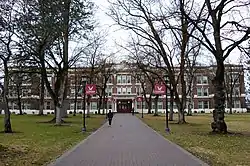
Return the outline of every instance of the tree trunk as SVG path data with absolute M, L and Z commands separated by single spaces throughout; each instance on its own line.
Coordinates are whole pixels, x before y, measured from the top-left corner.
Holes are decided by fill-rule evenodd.
M 40 93 L 40 100 L 39 107 L 39 111 L 38 115 L 43 115 L 44 105 L 44 97 L 45 87 L 44 83 L 45 85 L 44 80 L 41 76 L 41 80 Z
M 225 97 L 224 78 L 224 74 L 225 68 L 224 70 L 224 65 L 223 61 L 221 62 L 217 61 L 217 66 L 216 75 L 212 82 L 214 87 L 214 106 L 215 108 L 213 112 L 213 120 L 215 120 L 211 123 L 211 127 L 213 130 L 213 132 L 223 133 L 227 133 L 227 126 L 224 120 L 225 104 Z
M 158 100 L 159 96 L 157 94 L 154 101 L 155 109 L 154 116 L 158 116 Z
M 4 111 L 5 116 L 4 117 L 4 132 L 7 133 L 12 133 L 12 129 L 10 117 L 10 113 L 8 104 L 8 100 L 9 86 L 8 88 L 9 84 L 9 75 L 7 63 L 8 62 L 4 61 L 4 80 L 3 95 Z
M 233 103 L 232 94 L 231 92 L 231 96 L 228 98 L 230 98 L 228 103 L 229 105 L 229 114 L 232 114 L 233 113 L 232 109 L 233 105 L 232 101 Z
M 182 124 L 186 123 L 185 119 L 185 115 L 184 108 L 185 108 L 183 104 L 181 103 L 177 103 L 178 109 L 178 124 Z
M 102 102 L 102 96 L 100 96 L 99 100 L 98 103 L 99 101 L 98 106 L 98 114 L 101 114 L 101 110 Z
M 62 115 L 60 116 L 63 118 L 68 118 L 67 110 L 68 110 L 69 103 L 68 99 L 64 100 L 63 101 L 61 111 Z
M 56 110 L 55 114 L 56 116 L 56 120 L 55 124 L 57 125 L 61 125 L 62 123 L 62 118 L 61 109 L 61 105 L 58 103 L 56 106 Z
M 153 113 L 151 112 L 152 106 L 151 104 L 152 100 L 151 94 L 150 96 L 147 103 L 148 105 L 148 114 L 149 114 Z M 147 100 L 146 99 L 146 101 L 147 101 Z
M 184 111 L 180 112 L 179 110 L 178 115 L 178 124 L 182 124 L 186 123 L 185 119 L 185 115 Z
M 19 111 L 19 114 L 22 115 L 23 115 L 22 110 L 21 96 L 19 95 L 21 95 L 20 92 L 20 85 L 21 87 L 20 83 L 17 83 L 16 87 L 17 93 L 17 103 Z
M 173 107 L 174 103 L 173 102 L 174 94 L 172 88 L 170 91 L 170 110 L 169 117 L 169 121 L 173 121 L 174 111 L 173 112 Z

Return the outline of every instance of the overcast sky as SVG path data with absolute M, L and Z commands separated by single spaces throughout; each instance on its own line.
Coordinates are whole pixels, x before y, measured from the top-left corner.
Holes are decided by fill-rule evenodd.
M 102 28 L 108 30 L 109 35 L 107 37 L 107 50 L 105 51 L 110 52 L 111 50 L 115 50 L 113 52 L 117 51 L 118 47 L 116 46 L 115 41 L 116 41 L 119 43 L 124 43 L 124 45 L 126 44 L 126 40 L 128 37 L 129 36 L 125 35 L 129 33 L 126 31 L 119 30 L 119 28 L 118 26 L 114 26 L 115 22 L 108 16 L 106 14 L 108 10 L 109 4 L 107 1 L 108 0 L 93 0 L 93 2 L 99 7 L 98 9 L 98 13 L 97 11 L 96 16 L 99 21 Z M 229 58 L 227 61 L 229 60 L 231 63 L 236 63 L 238 62 L 240 53 L 237 51 L 233 51 L 229 57 Z M 122 54 L 122 52 L 119 53 Z

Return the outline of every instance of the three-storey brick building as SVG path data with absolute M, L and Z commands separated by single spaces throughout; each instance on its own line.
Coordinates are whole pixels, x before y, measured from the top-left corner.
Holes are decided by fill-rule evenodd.
M 142 85 L 142 80 L 137 77 L 142 75 L 142 73 L 134 67 L 131 68 L 131 64 L 123 62 L 114 65 L 114 72 L 110 73 L 110 77 L 107 83 L 106 93 L 107 103 L 107 109 L 111 109 L 115 112 L 131 112 L 133 108 L 137 112 L 141 112 L 143 107 L 145 112 L 147 112 L 148 106 L 147 102 L 140 103 L 136 100 L 138 96 L 142 96 L 142 93 L 146 93 L 145 97 L 149 97 L 152 92 L 152 84 L 145 77 Z M 215 71 L 215 66 L 209 66 L 203 67 L 199 66 L 194 69 L 191 89 L 193 93 L 191 93 L 187 96 L 188 100 L 187 105 L 191 101 L 192 111 L 195 112 L 205 112 L 209 113 L 214 109 L 213 94 L 213 88 L 212 81 Z M 232 95 L 232 106 L 234 112 L 246 112 L 245 103 L 245 99 L 244 76 L 243 67 L 239 65 L 226 65 L 225 81 L 225 85 L 233 90 L 227 97 Z M 24 111 L 28 113 L 35 112 L 39 109 L 40 79 L 39 74 L 28 76 L 32 79 L 23 79 L 21 86 L 21 99 Z M 68 111 L 73 111 L 75 104 L 75 94 L 77 95 L 76 108 L 78 112 L 83 110 L 83 101 L 82 94 L 78 93 L 79 90 L 82 86 L 81 79 L 88 69 L 84 68 L 69 69 L 68 102 Z M 9 106 L 12 111 L 17 111 L 17 97 L 15 81 L 10 84 L 10 99 Z M 53 102 L 48 92 L 45 87 L 45 95 L 44 106 L 45 112 L 52 112 L 54 109 Z M 91 112 L 96 112 L 100 106 L 98 101 L 101 94 L 91 96 L 90 101 L 90 108 Z M 166 95 L 160 95 L 157 103 L 159 112 L 164 112 L 166 107 Z M 55 76 L 52 74 L 48 75 L 48 79 L 52 86 L 52 89 L 55 81 Z M 102 80 L 98 78 L 92 78 L 99 87 L 99 84 Z M 181 98 L 181 85 L 179 82 L 178 87 L 178 93 Z M 152 96 L 152 111 L 154 111 L 155 106 L 153 100 L 155 96 Z M 170 108 L 170 96 L 168 92 L 167 98 L 168 100 L 168 108 Z M 226 104 L 226 111 L 229 111 L 229 106 L 227 101 Z M 178 111 L 176 106 L 174 103 L 174 112 Z M 191 100 L 190 94 L 193 95 Z M 176 71 L 178 71 L 178 67 L 176 67 Z M 226 89 L 227 93 L 230 92 Z

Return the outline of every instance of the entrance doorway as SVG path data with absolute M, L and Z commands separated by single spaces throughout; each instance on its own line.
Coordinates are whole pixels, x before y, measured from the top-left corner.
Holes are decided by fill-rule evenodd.
M 117 100 L 117 113 L 131 113 L 132 111 L 132 100 Z

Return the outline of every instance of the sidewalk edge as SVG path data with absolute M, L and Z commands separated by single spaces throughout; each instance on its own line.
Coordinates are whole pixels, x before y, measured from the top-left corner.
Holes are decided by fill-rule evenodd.
M 83 144 L 94 135 L 100 130 L 103 128 L 104 128 L 104 127 L 107 122 L 106 119 L 103 124 L 96 130 L 89 135 L 84 139 L 77 144 L 71 148 L 67 150 L 64 152 L 63 153 L 63 154 L 59 156 L 55 159 L 53 161 L 49 161 L 51 162 L 45 165 L 49 166 L 53 166 L 57 164 L 59 162 L 65 157 L 66 157 L 76 149 Z

